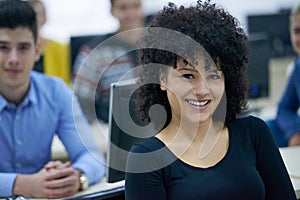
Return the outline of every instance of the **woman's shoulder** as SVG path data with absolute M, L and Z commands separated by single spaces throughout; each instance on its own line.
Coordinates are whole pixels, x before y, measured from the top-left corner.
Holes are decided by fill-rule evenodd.
M 127 168 L 132 170 L 133 169 L 138 170 L 136 171 L 143 170 L 144 172 L 149 171 L 155 171 L 163 168 L 169 165 L 174 162 L 177 158 L 166 146 L 163 142 L 153 135 L 152 137 L 146 139 L 139 143 L 134 145 L 128 155 L 127 164 Z
M 248 115 L 250 116 L 241 117 L 236 119 L 235 121 L 228 125 L 229 129 L 232 133 L 230 134 L 234 141 L 239 141 L 243 143 L 246 141 L 252 141 L 252 144 L 256 144 L 261 142 L 267 138 L 269 138 L 271 135 L 270 129 L 264 120 L 260 118 L 254 116 Z
M 253 139 L 259 137 L 263 136 L 261 135 L 266 135 L 266 132 L 269 132 L 269 130 L 268 126 L 264 120 L 260 118 L 250 115 L 248 116 L 240 117 L 233 121 L 232 123 L 228 124 L 229 130 L 235 134 L 232 134 L 236 136 L 240 135 L 242 138 L 246 137 L 250 137 Z
M 152 152 L 160 149 L 164 147 L 165 145 L 158 139 L 154 136 L 147 138 L 136 144 L 131 148 L 131 152 L 139 153 Z
M 256 126 L 260 127 L 261 126 L 265 126 L 266 124 L 264 120 L 255 116 L 249 115 L 247 116 L 245 116 L 237 118 L 234 122 L 231 123 L 232 125 L 237 126 L 241 126 L 243 127 L 251 125 L 252 126 Z

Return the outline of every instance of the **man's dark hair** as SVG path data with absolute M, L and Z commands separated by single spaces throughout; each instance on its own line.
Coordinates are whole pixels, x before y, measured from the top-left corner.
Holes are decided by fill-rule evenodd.
M 19 0 L 0 0 L 0 28 L 5 28 L 14 29 L 20 27 L 29 28 L 33 35 L 35 43 L 37 40 L 37 26 L 36 15 L 34 11 L 27 1 Z
M 112 8 L 114 4 L 114 2 L 116 0 L 110 0 L 111 4 Z

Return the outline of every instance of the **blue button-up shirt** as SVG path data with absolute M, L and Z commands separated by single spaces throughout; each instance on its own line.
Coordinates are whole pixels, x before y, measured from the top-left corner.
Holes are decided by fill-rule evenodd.
M 298 114 L 298 110 L 300 106 L 300 83 L 299 79 L 300 73 L 300 57 L 298 57 L 295 62 L 295 65 L 292 73 L 287 83 L 287 85 L 281 99 L 279 103 L 277 114 L 277 119 L 276 119 L 279 126 L 283 132 L 286 139 L 289 140 L 293 133 L 300 132 L 300 119 Z
M 103 154 L 99 150 L 93 140 L 89 126 L 82 112 L 77 99 L 74 95 L 71 89 L 58 78 L 52 78 L 36 72 L 32 72 L 29 92 L 18 107 L 7 101 L 0 94 L 0 192 L 0 196 L 3 197 L 12 195 L 13 186 L 17 175 L 22 173 L 27 174 L 38 172 L 45 164 L 51 160 L 51 145 L 54 134 L 58 134 L 58 136 L 64 145 L 72 162 L 72 166 L 81 170 L 87 175 L 91 184 L 100 180 L 105 175 L 105 167 Z

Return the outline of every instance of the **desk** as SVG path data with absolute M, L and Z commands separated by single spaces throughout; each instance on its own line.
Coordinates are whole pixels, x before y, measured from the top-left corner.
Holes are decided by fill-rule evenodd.
M 123 186 L 125 185 L 125 181 L 124 180 L 122 181 L 117 182 L 113 183 L 108 183 L 107 184 L 106 179 L 105 177 L 98 183 L 90 186 L 87 190 L 79 192 L 75 195 L 75 197 L 78 196 L 89 194 L 105 190 L 107 190 Z
M 300 148 L 299 146 L 297 147 L 290 147 L 280 148 L 280 151 L 285 164 L 289 174 L 294 188 L 296 193 L 297 199 L 300 199 Z
M 94 185 L 90 186 L 87 190 L 79 192 L 74 196 L 69 198 L 70 199 L 80 199 L 81 196 L 85 195 L 89 195 L 95 193 L 99 193 L 99 192 L 112 189 L 121 188 L 121 190 L 124 190 L 125 182 L 124 180 L 122 181 L 117 182 L 113 183 L 107 183 L 105 178 L 103 178 L 100 182 Z
M 91 195 L 95 193 L 99 193 L 103 192 L 107 190 L 116 189 L 120 188 L 121 189 L 116 191 L 124 190 L 125 184 L 125 180 L 113 183 L 108 183 L 106 182 L 106 178 L 104 177 L 101 181 L 95 184 L 90 186 L 87 190 L 76 193 L 76 195 L 69 197 L 65 198 L 65 200 L 75 200 L 84 199 L 84 195 Z M 96 198 L 97 194 L 96 194 L 94 198 L 91 199 L 99 199 L 101 198 Z M 45 199 L 35 199 L 37 200 L 47 200 Z M 56 200 L 62 200 L 60 199 L 53 199 Z M 36 198 L 32 198 L 34 199 Z

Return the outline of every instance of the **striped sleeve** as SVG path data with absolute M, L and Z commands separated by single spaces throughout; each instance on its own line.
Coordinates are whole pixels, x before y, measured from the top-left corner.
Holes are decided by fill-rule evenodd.
M 0 173 L 0 197 L 8 197 L 13 195 L 13 188 L 15 180 L 17 176 L 17 174 L 13 173 Z

